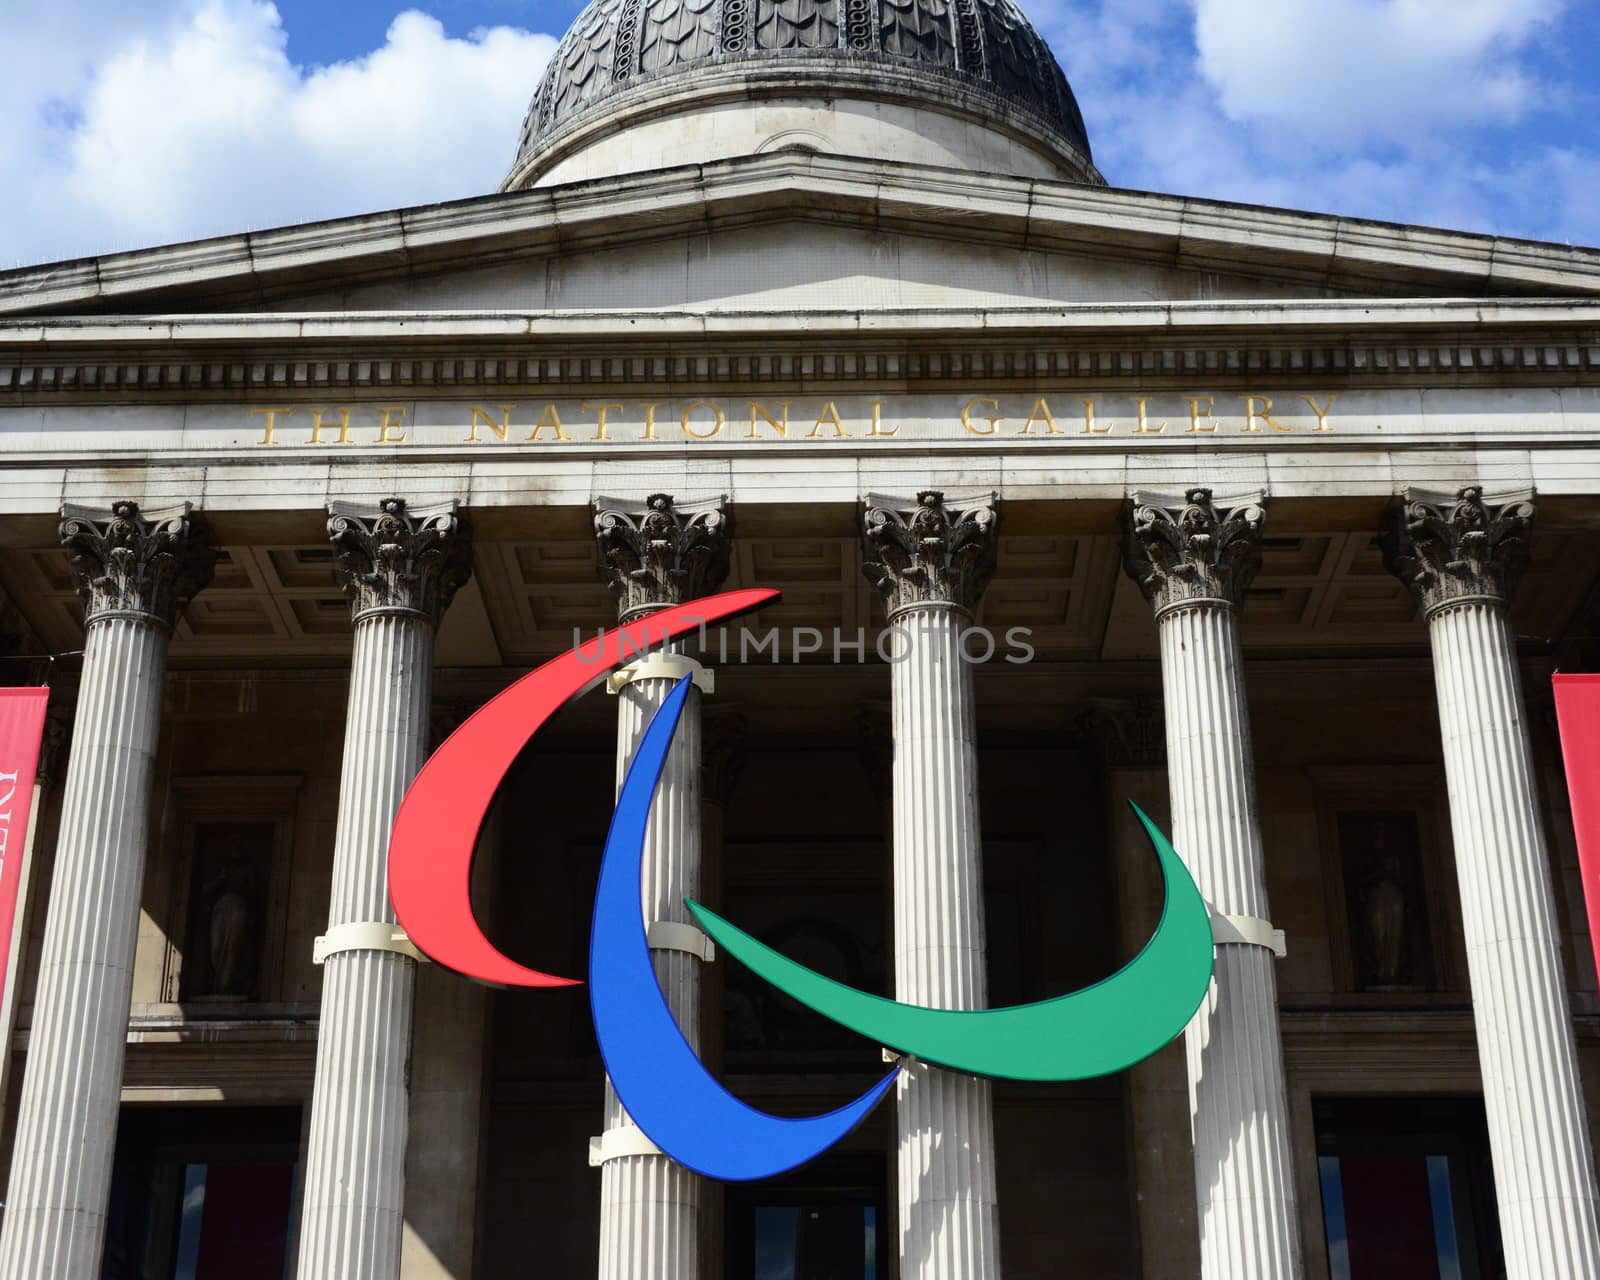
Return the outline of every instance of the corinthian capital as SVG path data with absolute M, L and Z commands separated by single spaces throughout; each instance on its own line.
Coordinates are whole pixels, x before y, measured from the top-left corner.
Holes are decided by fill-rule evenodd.
M 88 625 L 109 617 L 138 617 L 170 628 L 191 598 L 211 582 L 216 556 L 187 503 L 144 515 L 135 502 L 116 502 L 109 510 L 68 504 L 61 508 L 60 539 L 69 553 L 71 568 Z
M 870 494 L 864 499 L 863 520 L 866 553 L 862 570 L 882 595 L 889 613 L 923 604 L 950 604 L 969 612 L 975 610 L 996 569 L 999 519 L 997 497 L 992 491 L 960 497 L 932 490 L 919 492 L 913 500 Z
M 1391 526 L 1381 539 L 1386 567 L 1407 585 L 1427 618 L 1449 607 L 1477 601 L 1507 605 L 1530 553 L 1534 516 L 1532 488 L 1487 497 L 1479 487 L 1466 487 L 1453 494 L 1408 487 Z
M 603 561 L 603 573 L 618 606 L 619 619 L 625 623 L 640 615 L 709 595 L 720 587 L 729 573 L 733 521 L 724 496 L 677 503 L 671 495 L 653 494 L 642 502 L 606 497 L 594 498 L 594 530 Z
M 353 622 L 380 615 L 405 615 L 421 618 L 435 627 L 457 590 L 467 581 L 471 571 L 471 531 L 454 501 L 411 510 L 402 498 L 387 498 L 374 506 L 338 502 L 329 504 L 328 532 L 335 549 L 335 573 L 351 605 Z
M 1175 608 L 1202 602 L 1238 607 L 1260 564 L 1258 544 L 1264 521 L 1265 493 L 1258 492 L 1216 500 L 1210 488 L 1188 489 L 1182 500 L 1146 493 L 1135 493 L 1125 532 L 1123 565 L 1160 616 Z

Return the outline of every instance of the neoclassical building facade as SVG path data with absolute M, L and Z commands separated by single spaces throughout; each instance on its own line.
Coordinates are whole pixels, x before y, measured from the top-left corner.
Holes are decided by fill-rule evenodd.
M 1119 190 L 1100 177 L 1074 96 L 1042 39 L 1008 0 L 594 0 L 541 79 L 505 190 L 478 199 L 0 273 L 0 567 L 7 683 L 52 686 L 0 1107 L 6 1173 L 0 1275 L 40 1279 L 492 1280 L 529 1274 L 628 1280 L 1523 1279 L 1600 1276 L 1593 1140 L 1600 1085 L 1600 1004 L 1549 680 L 1600 658 L 1600 252 Z M 608 1084 L 583 990 L 490 989 L 426 961 L 397 926 L 386 879 L 389 827 L 428 754 L 497 693 L 588 636 L 733 587 L 784 593 L 741 623 L 630 664 L 562 713 L 510 766 L 477 841 L 472 903 L 495 947 L 540 971 L 584 974 L 595 882 L 618 779 L 675 679 L 694 677 L 647 835 L 641 900 L 661 988 L 686 1039 L 739 1098 L 785 1116 L 839 1107 L 884 1073 L 884 1050 L 796 1005 L 710 946 L 683 903 L 699 899 L 781 951 L 850 986 L 945 1010 L 1021 1005 L 1093 985 L 1137 954 L 1159 924 L 1163 884 L 1129 801 L 1165 827 L 1214 913 L 1216 976 L 1201 1012 L 1170 1048 L 1120 1075 L 1066 1084 L 1006 1084 L 908 1061 L 892 1096 L 836 1150 L 781 1180 L 718 1185 L 674 1164 L 634 1124 Z

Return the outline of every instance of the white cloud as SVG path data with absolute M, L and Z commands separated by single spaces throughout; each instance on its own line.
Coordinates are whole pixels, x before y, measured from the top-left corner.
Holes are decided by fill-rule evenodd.
M 24 88 L 11 87 L 6 105 L 35 120 L 31 143 L 0 152 L 0 185 L 23 194 L 0 210 L 0 259 L 45 260 L 491 192 L 510 166 L 518 125 L 555 40 L 502 26 L 452 40 L 434 18 L 410 11 L 395 19 L 381 48 L 361 59 L 308 70 L 290 64 L 280 17 L 273 5 L 245 0 L 210 0 L 143 13 L 136 32 L 125 22 L 91 43 L 99 65 L 68 74 L 59 62 L 34 72 L 19 58 Z
M 400 15 L 380 48 L 361 58 L 313 70 L 292 65 L 277 10 L 259 0 L 61 0 L 15 5 L 7 17 L 8 68 L 0 93 L 0 267 L 491 192 L 510 166 L 518 125 L 555 41 L 505 26 L 450 40 L 435 20 L 418 11 Z M 1577 93 L 1549 79 L 1567 0 L 1022 0 L 1063 58 L 1088 118 L 1097 159 L 1113 184 L 1254 203 L 1600 244 L 1600 154 Z
M 1566 0 L 1126 0 L 1035 0 L 1029 6 L 1062 58 L 1086 112 L 1097 162 L 1115 185 L 1314 211 L 1592 244 L 1600 243 L 1600 160 L 1579 93 L 1552 79 L 1547 55 L 1543 77 L 1531 69 L 1559 36 Z M 1573 144 L 1554 147 L 1536 136 L 1559 137 L 1565 131 Z
M 1345 140 L 1373 136 L 1403 142 L 1440 124 L 1456 126 L 1480 120 L 1514 121 L 1540 102 L 1541 87 L 1517 57 L 1527 44 L 1562 15 L 1566 0 L 1272 0 L 1195 0 L 1195 34 L 1201 69 L 1229 118 L 1289 125 L 1315 138 Z

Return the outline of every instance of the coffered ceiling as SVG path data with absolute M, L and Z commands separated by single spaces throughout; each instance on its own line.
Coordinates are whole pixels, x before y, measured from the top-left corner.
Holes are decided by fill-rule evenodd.
M 1269 538 L 1242 618 L 1245 647 L 1252 653 L 1417 652 L 1427 637 L 1402 586 L 1384 570 L 1375 540 L 1369 533 L 1300 533 Z M 351 646 L 347 606 L 333 576 L 331 548 L 313 545 L 256 545 L 225 547 L 213 585 L 194 600 L 174 633 L 171 660 L 179 665 L 338 665 Z M 1154 656 L 1156 635 L 1148 609 L 1122 571 L 1117 537 L 1101 533 L 1052 536 L 1033 532 L 1002 537 L 997 571 L 977 621 L 1001 637 L 1011 628 L 1025 628 L 1040 657 L 1049 660 L 1137 659 Z M 442 666 L 528 666 L 572 644 L 575 628 L 589 633 L 615 620 L 615 606 L 601 581 L 592 540 L 531 539 L 478 542 L 473 583 L 458 596 L 440 632 L 439 659 Z M 828 636 L 818 660 L 828 659 L 835 628 L 847 644 L 863 631 L 870 645 L 884 621 L 882 606 L 861 572 L 861 545 L 854 537 L 770 537 L 736 540 L 729 586 L 779 586 L 784 599 L 747 622 L 754 630 L 816 628 Z M 1600 539 L 1581 531 L 1542 530 L 1513 614 L 1517 635 L 1527 643 L 1542 643 L 1561 633 L 1600 574 Z M 82 614 L 60 548 L 26 545 L 0 553 L 0 582 L 49 652 L 66 653 L 82 647 Z

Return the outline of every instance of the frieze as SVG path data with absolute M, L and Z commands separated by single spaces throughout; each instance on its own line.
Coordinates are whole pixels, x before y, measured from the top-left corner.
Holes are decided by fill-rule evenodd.
M 1003 384 L 944 393 L 834 387 L 825 390 L 698 387 L 692 394 L 619 385 L 561 389 L 463 389 L 453 398 L 395 395 L 360 386 L 322 396 L 306 385 L 283 385 L 269 393 L 187 403 L 0 401 L 0 456 L 23 461 L 140 454 L 242 455 L 257 459 L 372 456 L 374 451 L 593 456 L 604 453 L 775 450 L 866 453 L 935 448 L 980 452 L 1165 451 L 1204 447 L 1288 450 L 1359 443 L 1359 447 L 1438 446 L 1451 442 L 1574 441 L 1600 437 L 1600 387 L 1583 385 L 1511 387 L 1388 387 L 1261 383 L 1229 389 L 1221 381 L 1180 390 L 1045 386 L 1008 391 Z
M 869 385 L 891 380 L 962 381 L 1048 378 L 1084 386 L 1073 394 L 1093 395 L 1096 385 L 1140 380 L 1371 377 L 1394 379 L 1491 374 L 1527 376 L 1600 373 L 1600 344 L 1522 344 L 1510 345 L 1422 345 L 1258 348 L 1254 347 L 1056 351 L 1036 349 L 906 352 L 873 351 L 633 356 L 586 355 L 534 358 L 494 356 L 429 359 L 368 358 L 264 361 L 21 361 L 0 357 L 0 398 L 8 394 L 255 391 L 301 391 L 328 388 L 570 387 L 580 385 L 700 385 L 726 383 L 754 385 L 824 379 L 832 383 Z

